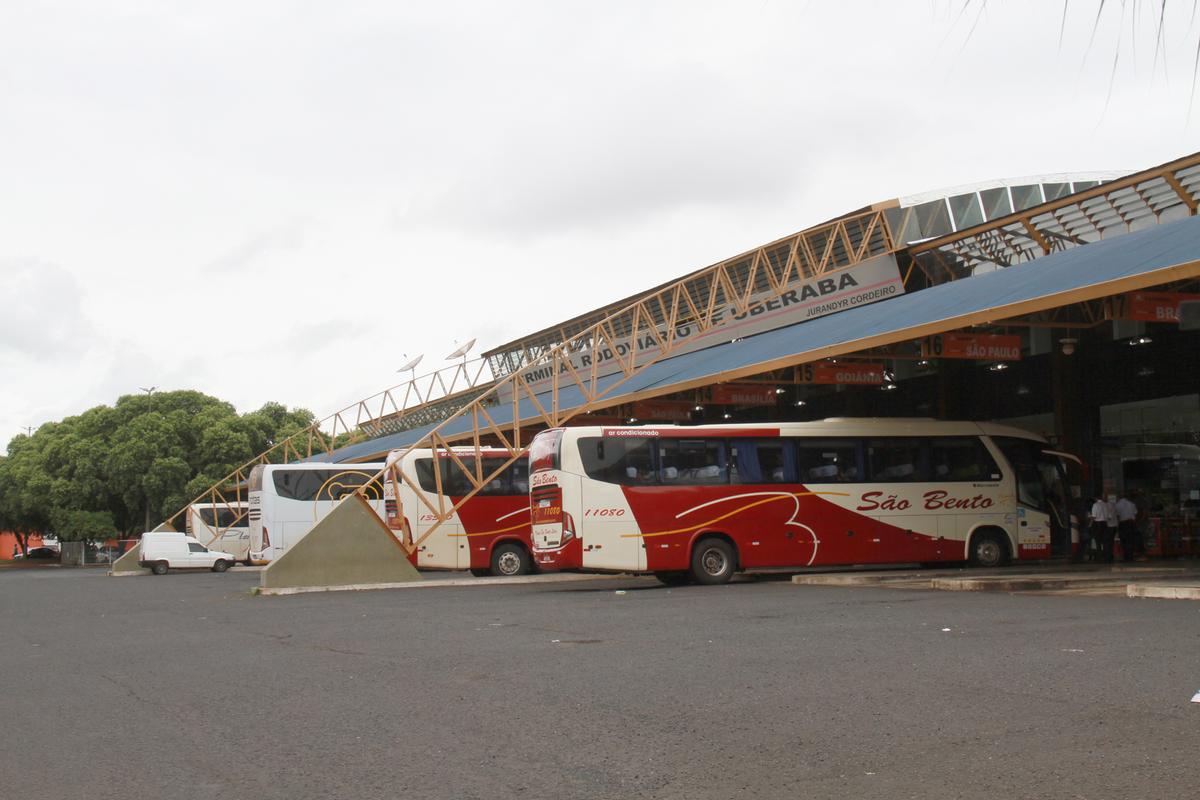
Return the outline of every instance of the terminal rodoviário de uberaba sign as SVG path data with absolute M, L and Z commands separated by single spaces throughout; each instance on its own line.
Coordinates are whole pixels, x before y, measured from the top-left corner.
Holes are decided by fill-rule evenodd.
M 745 311 L 740 313 L 731 301 L 714 312 L 712 325 L 701 333 L 691 321 L 677 326 L 675 345 L 670 353 L 672 357 L 718 345 L 732 340 L 791 325 L 904 294 L 904 287 L 896 260 L 891 254 L 883 254 L 848 268 L 816 277 L 794 280 L 781 295 L 771 291 L 752 295 Z M 599 378 L 621 371 L 619 359 L 626 359 L 635 347 L 639 364 L 658 356 L 661 349 L 657 338 L 648 331 L 634 340 L 628 338 L 572 353 L 569 360 L 581 378 L 588 379 L 595 364 L 595 376 Z M 550 389 L 555 367 L 547 364 L 527 367 L 521 371 L 522 377 L 536 393 Z M 559 364 L 559 386 L 575 382 L 567 367 Z M 505 382 L 497 392 L 502 402 L 512 401 L 512 385 Z M 666 332 L 664 325 L 658 332 L 661 337 Z

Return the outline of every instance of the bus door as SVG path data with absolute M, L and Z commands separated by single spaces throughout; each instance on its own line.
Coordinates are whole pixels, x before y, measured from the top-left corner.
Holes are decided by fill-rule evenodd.
M 670 508 L 664 488 L 657 485 L 657 474 L 654 456 L 654 441 L 647 437 L 584 437 L 579 440 L 579 452 L 588 480 L 583 488 L 577 528 L 581 534 L 583 569 L 645 570 L 647 562 L 646 548 L 658 546 L 672 537 L 655 535 L 663 526 L 660 519 Z
M 433 471 L 433 458 L 421 457 L 413 461 L 418 483 L 424 493 L 425 503 L 411 489 L 405 488 L 404 502 L 405 516 L 413 522 L 412 531 L 414 543 L 424 538 L 417 546 L 416 563 L 417 568 L 444 569 L 465 569 L 470 564 L 466 538 L 457 513 L 438 526 L 438 517 L 429 505 L 438 506 L 437 484 Z M 459 469 L 446 458 L 441 458 L 440 465 L 443 502 L 448 509 L 466 493 L 469 484 Z M 471 468 L 473 459 L 463 459 L 467 466 Z M 436 529 L 426 538 L 426 534 L 436 525 Z
M 1079 507 L 1081 494 L 1081 461 L 1070 454 L 1044 450 L 1040 453 L 1039 466 L 1046 489 L 1047 503 L 1050 513 L 1052 555 L 1065 557 L 1073 555 L 1074 542 L 1079 541 L 1078 530 L 1083 521 L 1077 516 L 1072 514 L 1072 509 Z
M 1065 502 L 1066 492 L 1058 458 L 1045 454 L 1040 443 L 1029 440 L 1001 437 L 993 438 L 1007 459 L 1014 473 L 1017 504 L 1016 508 L 1018 553 L 1013 555 L 1017 558 L 1048 558 L 1058 549 L 1052 545 L 1061 545 L 1064 535 L 1069 544 L 1070 528 Z

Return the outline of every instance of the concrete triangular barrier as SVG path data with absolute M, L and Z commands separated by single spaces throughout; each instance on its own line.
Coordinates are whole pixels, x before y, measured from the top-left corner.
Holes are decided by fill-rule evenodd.
M 305 535 L 261 571 L 260 584 L 262 591 L 334 588 L 368 588 L 373 585 L 403 583 L 421 580 L 421 576 L 409 560 L 403 547 L 369 504 L 358 495 L 352 495 L 338 505 Z
M 133 545 L 128 551 L 110 565 L 109 575 L 116 575 L 122 573 L 133 573 L 150 571 L 139 566 L 138 561 L 140 546 L 140 542 Z M 165 531 L 170 532 L 176 532 L 175 528 L 165 521 L 153 529 L 153 532 Z

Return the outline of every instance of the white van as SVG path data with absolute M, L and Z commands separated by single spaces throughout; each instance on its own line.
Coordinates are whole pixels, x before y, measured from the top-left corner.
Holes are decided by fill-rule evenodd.
M 223 572 L 235 563 L 236 559 L 233 554 L 215 550 L 210 550 L 194 538 L 183 533 L 173 532 L 145 532 L 141 536 L 138 565 L 142 567 L 151 569 L 153 573 L 159 575 L 166 574 L 169 568 L 177 569 L 200 568 L 210 569 L 215 572 Z

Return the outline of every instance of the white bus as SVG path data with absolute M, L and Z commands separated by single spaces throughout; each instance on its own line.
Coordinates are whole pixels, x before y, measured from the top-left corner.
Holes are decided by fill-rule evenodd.
M 303 462 L 288 464 L 259 464 L 252 469 L 248 480 L 249 558 L 252 564 L 266 564 L 276 558 L 302 537 L 343 498 L 365 485 L 385 466 L 381 463 L 341 464 Z M 380 517 L 384 520 L 384 505 L 382 487 L 375 481 L 366 491 L 367 498 Z
M 666 582 L 724 583 L 737 571 L 820 565 L 960 561 L 995 567 L 1010 560 L 1069 555 L 1074 539 L 1061 455 L 1048 450 L 1043 439 L 1022 430 L 991 424 L 910 419 L 829 419 L 819 422 L 712 426 L 579 427 L 552 429 L 537 434 L 530 448 L 532 534 L 535 560 L 540 568 L 654 573 Z
M 534 567 L 531 555 L 529 489 L 527 461 L 522 458 L 514 462 L 484 487 L 418 546 L 413 564 L 419 568 L 470 570 L 475 575 L 513 576 L 532 572 Z M 386 518 L 389 527 L 401 538 L 406 530 L 414 542 L 420 540 L 438 519 L 431 507 L 437 508 L 437 483 L 432 449 L 409 451 L 400 462 L 400 470 L 420 487 L 424 502 L 408 483 L 400 482 L 403 516 L 397 513 L 392 479 L 385 482 Z M 457 502 L 472 488 L 459 467 L 451 461 L 446 451 L 440 451 L 439 466 L 443 494 L 450 505 Z M 508 450 L 483 448 L 481 478 L 495 471 L 508 457 Z M 470 447 L 453 448 L 452 452 L 468 469 L 474 469 L 475 449 Z M 403 451 L 395 450 L 389 456 L 389 465 L 401 458 Z
M 185 532 L 210 549 L 233 554 L 237 560 L 249 564 L 249 525 L 248 506 L 246 502 L 231 501 L 227 503 L 196 503 L 189 506 L 186 512 Z

